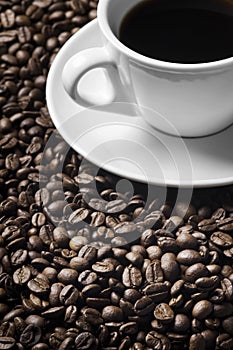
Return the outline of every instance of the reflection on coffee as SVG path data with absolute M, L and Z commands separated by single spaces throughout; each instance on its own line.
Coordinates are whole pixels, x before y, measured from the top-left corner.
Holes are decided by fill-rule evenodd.
M 176 1 L 172 0 L 146 0 L 141 2 L 130 10 L 123 19 L 120 27 L 119 38 L 123 44 L 137 52 L 148 57 L 168 62 L 185 63 L 201 63 L 215 61 L 227 58 L 233 56 L 233 6 L 226 1 L 222 0 L 180 0 Z

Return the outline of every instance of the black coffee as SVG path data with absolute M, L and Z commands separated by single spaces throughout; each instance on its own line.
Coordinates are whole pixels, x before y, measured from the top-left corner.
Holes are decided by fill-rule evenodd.
M 164 61 L 180 63 L 199 63 L 215 61 L 227 58 L 233 56 L 233 6 L 223 0 L 180 0 L 176 1 L 172 0 L 146 0 L 141 2 L 130 10 L 123 19 L 120 28 L 119 38 L 122 43 L 135 51 L 148 57 Z

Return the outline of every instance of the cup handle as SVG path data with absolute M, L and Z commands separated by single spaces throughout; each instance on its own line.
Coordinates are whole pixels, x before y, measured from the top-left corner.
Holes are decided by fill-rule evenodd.
M 116 64 L 105 47 L 97 47 L 93 48 L 87 49 L 76 54 L 69 59 L 65 65 L 63 69 L 62 76 L 63 85 L 68 94 L 80 105 L 85 107 L 89 107 L 93 105 L 89 100 L 81 97 L 78 91 L 77 87 L 80 80 L 86 73 L 93 69 L 98 68 L 106 68 L 112 85 L 112 92 L 109 97 L 110 102 L 128 102 L 135 103 L 132 98 L 128 97 L 129 91 L 121 82 Z

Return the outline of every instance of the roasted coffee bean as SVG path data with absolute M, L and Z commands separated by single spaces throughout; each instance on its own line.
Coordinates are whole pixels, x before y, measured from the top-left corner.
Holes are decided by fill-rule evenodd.
M 101 262 L 96 262 L 96 263 L 92 265 L 92 270 L 97 273 L 104 275 L 111 275 L 114 270 L 114 265 L 107 261 L 99 261 Z
M 148 333 L 145 340 L 147 345 L 149 348 L 161 350 L 170 350 L 171 348 L 171 344 L 168 338 L 162 334 L 156 332 L 156 331 L 152 331 Z
M 59 306 L 51 308 L 50 308 L 40 314 L 44 317 L 50 319 L 58 318 L 62 316 L 64 312 L 64 306 Z
M 59 298 L 61 304 L 68 305 L 74 304 L 76 303 L 79 296 L 79 291 L 72 285 L 68 285 L 64 287 L 60 293 Z
M 122 311 L 119 307 L 113 306 L 107 306 L 103 309 L 102 314 L 102 316 L 105 321 L 110 322 L 116 322 L 123 321 L 123 315 Z
M 124 298 L 129 301 L 133 303 L 135 303 L 139 298 L 140 300 L 141 294 L 141 293 L 135 289 L 129 288 L 124 291 Z
M 193 317 L 198 319 L 200 320 L 204 319 L 210 315 L 213 311 L 213 307 L 212 303 L 207 300 L 201 300 L 195 304 L 193 309 L 192 312 Z
M 231 232 L 233 229 L 233 218 L 231 217 L 227 218 L 226 218 L 218 221 L 217 225 L 218 229 L 224 232 Z
M 129 322 L 124 324 L 119 328 L 119 332 L 130 336 L 138 333 L 138 326 L 136 322 Z
M 23 331 L 20 336 L 20 343 L 25 346 L 29 347 L 35 345 L 40 340 L 42 333 L 40 328 L 35 326 L 31 324 L 32 325 L 28 325 Z
M 169 287 L 168 287 L 167 283 L 152 283 L 144 288 L 143 291 L 145 294 L 146 295 L 151 298 L 154 302 L 158 303 L 164 301 L 168 295 L 169 291 Z
M 194 250 L 190 249 L 186 249 L 178 253 L 177 257 L 177 261 L 181 264 L 190 266 L 191 265 L 201 262 L 202 260 L 200 253 Z
M 225 331 L 232 336 L 233 336 L 233 316 L 229 317 L 223 320 L 222 325 L 222 326 L 224 330 Z
M 140 271 L 138 268 L 131 266 L 127 267 L 126 266 L 123 272 L 122 279 L 123 284 L 127 287 L 133 287 L 140 286 L 142 282 L 142 276 Z
M 222 248 L 227 248 L 232 246 L 233 244 L 233 237 L 228 234 L 224 233 L 220 231 L 216 232 L 215 232 L 211 235 L 210 239 L 213 243 Z
M 63 268 L 59 273 L 57 276 L 59 282 L 63 283 L 67 285 L 69 284 L 73 284 L 77 283 L 78 275 L 77 271 L 73 269 L 65 268 Z
M 55 283 L 53 284 L 52 285 L 50 291 L 49 297 L 49 301 L 51 305 L 52 306 L 56 306 L 58 305 L 60 301 L 59 298 L 61 291 L 63 290 L 64 284 L 60 283 Z
M 157 305 L 154 310 L 154 315 L 157 320 L 161 322 L 167 323 L 171 322 L 174 318 L 174 313 L 170 306 L 168 304 L 164 303 L 161 303 Z
M 195 283 L 199 290 L 203 290 L 203 291 L 207 290 L 209 291 L 215 288 L 219 285 L 219 277 L 217 276 L 212 276 L 210 277 L 202 277 L 197 279 Z
M 61 226 L 59 226 L 55 228 L 53 232 L 53 239 L 58 243 L 60 247 L 65 248 L 67 248 L 69 243 L 69 239 L 66 229 Z
M 22 266 L 22 267 L 16 270 L 13 275 L 13 280 L 15 284 L 20 285 L 26 284 L 29 280 L 31 276 L 31 270 L 30 268 L 26 266 Z
M 201 263 L 196 263 L 196 264 L 189 266 L 185 271 L 185 279 L 190 282 L 194 283 L 198 278 L 205 277 L 209 275 L 209 271 L 206 267 L 206 266 Z
M 89 263 L 85 258 L 77 257 L 73 257 L 70 261 L 70 266 L 71 268 L 76 270 L 76 271 L 80 272 L 88 268 L 89 267 Z
M 224 278 L 221 282 L 222 290 L 223 290 L 227 301 L 231 301 L 233 298 L 233 284 L 228 278 Z
M 189 345 L 189 349 L 192 350 L 196 350 L 196 349 L 200 350 L 204 350 L 206 349 L 204 337 L 200 334 L 196 333 L 198 334 L 193 334 L 190 339 Z
M 180 273 L 180 269 L 178 264 L 176 260 L 176 255 L 173 253 L 165 253 L 161 258 L 161 266 L 166 280 L 171 281 L 169 282 L 174 282 L 177 280 Z
M 223 318 L 232 315 L 233 311 L 233 305 L 231 303 L 227 302 L 224 302 L 220 304 L 214 304 L 214 311 L 213 313 L 214 317 L 221 318 Z
M 65 322 L 69 324 L 73 323 L 76 319 L 77 318 L 78 310 L 76 306 L 74 305 L 69 305 L 66 309 L 64 317 Z
M 217 227 L 217 225 L 214 219 L 212 218 L 208 219 L 205 219 L 201 221 L 198 223 L 198 227 L 201 232 L 206 232 L 204 233 L 209 232 L 207 233 L 214 231 Z
M 136 252 L 130 252 L 126 254 L 125 257 L 131 264 L 136 266 L 140 268 L 143 262 L 143 257 L 140 253 Z
M 0 337 L 0 349 L 3 350 L 13 349 L 15 345 L 16 342 L 14 338 L 10 337 L 6 337 L 2 336 L 4 337 Z
M 92 247 L 92 246 L 85 245 L 82 247 L 81 248 L 78 253 L 78 256 L 83 258 L 90 262 L 91 261 L 95 259 L 96 255 L 97 251 L 96 253 L 96 248 Z
M 184 314 L 176 314 L 175 316 L 173 328 L 175 332 L 180 333 L 185 333 L 190 327 L 190 321 L 188 316 Z
M 233 346 L 233 340 L 232 336 L 226 333 L 222 333 L 224 334 L 221 334 L 217 337 L 216 342 L 217 348 L 222 349 L 231 349 Z
M 44 294 L 48 292 L 50 288 L 49 281 L 46 276 L 42 274 L 38 274 L 36 277 L 28 282 L 28 287 L 30 290 L 32 292 L 36 294 Z
M 92 325 L 99 325 L 103 323 L 103 319 L 100 312 L 98 310 L 91 308 L 84 308 L 86 309 L 82 310 L 82 313 L 86 322 L 90 323 Z M 109 313 L 107 310 L 107 314 L 111 317 L 112 314 L 111 309 Z M 88 326 L 87 328 L 89 328 Z
M 145 316 L 149 314 L 154 309 L 154 305 L 153 300 L 146 296 L 141 297 L 143 298 L 138 299 L 134 305 L 134 309 L 135 313 L 139 316 Z
M 119 305 L 122 310 L 126 316 L 132 316 L 136 313 L 134 313 L 133 304 L 129 301 L 123 298 L 119 298 L 121 299 L 118 301 L 118 299 L 116 304 L 118 305 L 118 303 L 120 304 Z
M 146 274 L 145 272 L 146 279 L 149 283 L 152 282 L 163 282 L 164 277 L 163 276 L 163 272 L 160 261 L 159 260 L 155 260 L 153 263 L 149 264 L 147 268 L 146 269 Z
M 97 350 L 98 342 L 94 335 L 88 332 L 84 332 L 80 334 L 75 338 L 75 343 L 76 349 L 84 350 L 89 349 Z
M 78 277 L 78 282 L 79 282 L 83 285 L 88 285 L 94 283 L 97 279 L 97 275 L 96 273 L 91 271 L 92 270 L 86 270 L 82 272 L 81 272 L 79 276 Z
M 183 232 L 179 234 L 176 240 L 177 245 L 182 249 L 197 249 L 198 245 L 197 239 L 191 234 L 186 232 Z
M 91 212 L 87 209 L 82 208 L 78 209 L 71 214 L 69 218 L 69 222 L 72 224 L 75 224 L 85 221 L 85 218 L 86 220 L 90 213 Z

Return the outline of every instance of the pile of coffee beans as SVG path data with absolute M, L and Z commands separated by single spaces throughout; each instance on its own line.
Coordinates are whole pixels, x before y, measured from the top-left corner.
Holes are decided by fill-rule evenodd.
M 56 0 L 0 0 L 0 106 L 1 110 L 0 127 L 0 350 L 49 350 L 88 350 L 233 350 L 233 187 L 195 190 L 190 203 L 177 202 L 177 189 L 168 189 L 166 201 L 161 201 L 159 188 L 150 189 L 150 200 L 147 185 L 132 183 L 134 193 L 119 190 L 118 184 L 122 179 L 100 170 L 95 174 L 93 166 L 66 145 L 54 128 L 48 113 L 45 100 L 45 87 L 48 70 L 56 54 L 65 41 L 81 27 L 96 16 L 97 1 L 79 0 L 64 1 Z M 53 146 L 47 145 L 53 135 Z M 63 167 L 58 171 L 60 162 Z

